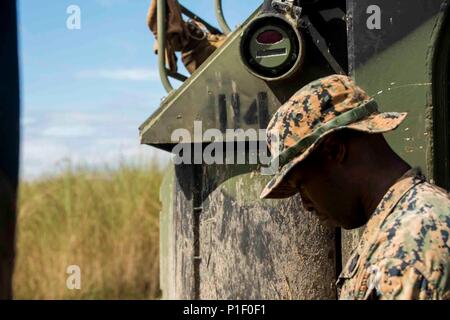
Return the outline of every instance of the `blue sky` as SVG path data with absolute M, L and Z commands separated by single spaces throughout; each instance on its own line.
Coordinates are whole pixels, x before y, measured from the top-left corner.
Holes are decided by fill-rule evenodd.
M 72 163 L 94 166 L 106 164 L 114 165 L 121 159 L 134 160 L 156 156 L 160 159 L 168 159 L 167 155 L 151 147 L 139 145 L 138 127 L 157 107 L 165 92 L 159 81 L 155 56 L 152 51 L 153 37 L 146 25 L 146 14 L 150 0 L 18 0 L 20 42 L 22 121 L 22 152 L 21 177 L 27 179 L 54 172 L 63 167 L 69 158 Z M 224 0 L 224 11 L 230 25 L 235 26 L 242 22 L 263 1 L 259 0 Z M 216 26 L 213 0 L 181 0 L 180 2 Z M 70 30 L 66 28 L 67 8 L 72 4 L 81 8 L 81 30 Z

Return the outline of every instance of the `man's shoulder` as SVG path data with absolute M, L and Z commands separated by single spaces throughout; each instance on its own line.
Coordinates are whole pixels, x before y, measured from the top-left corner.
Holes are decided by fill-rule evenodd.
M 446 191 L 429 183 L 423 181 L 414 184 L 399 197 L 389 197 L 384 203 L 384 207 L 391 207 L 390 211 L 384 221 L 377 220 L 380 224 L 370 229 L 366 229 L 364 240 L 349 262 L 341 275 L 340 280 L 342 288 L 341 298 L 367 298 L 373 294 L 381 299 L 450 299 L 450 198 Z
M 408 228 L 413 232 L 431 232 L 438 228 L 450 229 L 450 196 L 445 190 L 427 182 L 423 182 L 410 189 L 399 201 L 395 206 L 383 225 L 382 230 L 391 230 L 397 228 Z M 418 229 L 419 225 L 425 228 Z
M 429 183 L 425 182 L 415 186 L 402 197 L 380 228 L 374 248 L 368 262 L 373 263 L 380 263 L 384 261 L 398 261 L 397 266 L 391 269 L 400 274 L 407 269 L 412 268 L 419 273 L 436 288 L 448 287 L 450 272 L 450 198 L 446 191 Z
M 402 197 L 381 226 L 379 232 L 378 241 L 382 240 L 383 246 L 386 249 L 385 254 L 389 255 L 393 254 L 392 250 L 396 250 L 394 257 L 403 259 L 405 255 L 409 254 L 418 259 L 422 256 L 416 252 L 428 250 L 436 250 L 444 253 L 449 254 L 450 211 L 450 199 L 448 193 L 444 190 L 429 183 L 423 182 L 413 187 Z

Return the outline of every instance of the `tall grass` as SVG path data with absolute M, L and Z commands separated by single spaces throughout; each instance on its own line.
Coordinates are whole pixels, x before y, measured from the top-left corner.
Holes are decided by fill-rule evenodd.
M 20 194 L 18 222 L 17 255 L 14 280 L 15 299 L 154 299 L 159 297 L 159 188 L 162 178 L 162 169 L 155 165 L 143 166 L 122 165 L 117 169 L 90 170 L 81 168 L 75 169 L 69 168 L 59 175 L 22 183 Z M 66 285 L 67 269 L 69 265 L 78 265 L 81 270 L 81 290 L 69 290 Z

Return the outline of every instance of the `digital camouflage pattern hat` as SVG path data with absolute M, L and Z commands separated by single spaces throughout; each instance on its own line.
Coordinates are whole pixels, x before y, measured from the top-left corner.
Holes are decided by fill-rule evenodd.
M 272 165 L 276 165 L 278 169 L 274 176 L 261 193 L 261 198 L 286 198 L 298 193 L 297 189 L 289 184 L 286 177 L 292 168 L 303 160 L 330 134 L 338 130 L 347 129 L 370 133 L 383 133 L 396 129 L 406 117 L 406 113 L 389 112 L 380 113 L 376 102 L 350 78 L 342 75 L 332 75 L 314 81 L 302 88 L 280 107 L 271 120 L 267 129 L 267 141 L 272 157 Z

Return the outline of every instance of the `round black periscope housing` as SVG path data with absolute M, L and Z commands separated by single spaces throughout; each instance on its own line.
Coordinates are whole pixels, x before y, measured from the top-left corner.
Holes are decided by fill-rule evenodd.
M 302 63 L 304 54 L 304 44 L 303 39 L 298 29 L 294 26 L 281 15 L 272 13 L 268 13 L 256 18 L 246 29 L 243 33 L 240 44 L 240 50 L 242 61 L 248 70 L 256 76 L 265 80 L 272 81 L 284 79 L 289 77 L 299 69 Z M 262 30 L 270 30 L 272 26 L 275 30 L 282 30 L 287 36 L 289 42 L 289 46 L 286 59 L 279 65 L 270 67 L 266 67 L 258 62 L 251 49 L 252 43 Z

